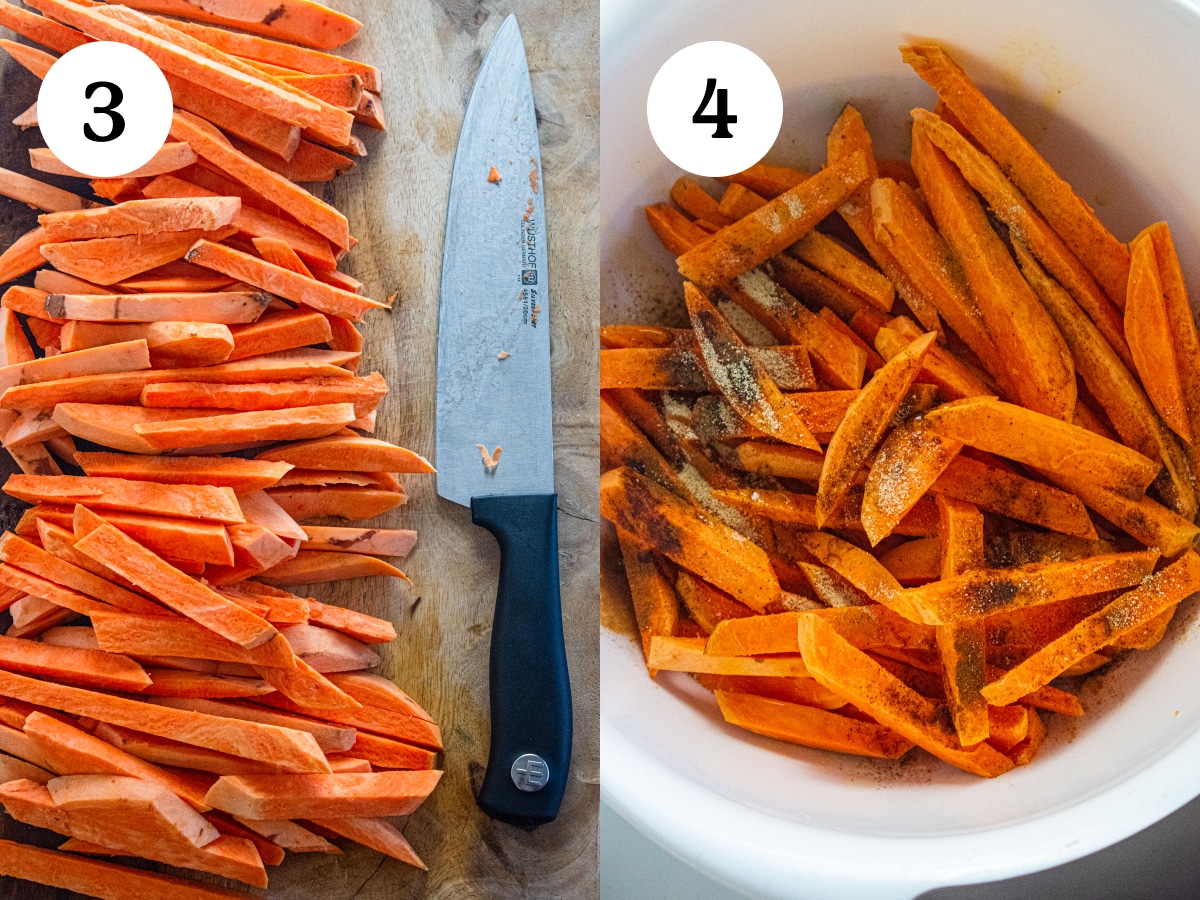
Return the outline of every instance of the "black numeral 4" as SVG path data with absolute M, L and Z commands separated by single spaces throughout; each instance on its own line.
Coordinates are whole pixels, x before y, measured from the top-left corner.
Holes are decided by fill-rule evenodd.
M 727 126 L 738 121 L 737 116 L 729 114 L 727 104 L 727 89 L 716 89 L 716 78 L 709 78 L 706 82 L 706 88 L 703 98 L 692 119 L 694 124 L 713 124 L 717 126 L 711 137 L 716 138 L 731 138 L 732 135 Z M 706 114 L 704 111 L 716 92 L 716 114 Z

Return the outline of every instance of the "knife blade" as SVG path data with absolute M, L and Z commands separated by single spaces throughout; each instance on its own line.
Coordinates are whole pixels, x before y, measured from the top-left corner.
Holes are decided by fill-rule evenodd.
M 536 114 L 523 42 L 515 17 L 510 15 L 501 27 L 481 65 L 465 112 L 454 162 L 447 213 L 439 301 L 436 452 L 438 493 L 445 499 L 472 508 L 472 521 L 493 533 L 502 551 L 488 671 L 492 731 L 487 770 L 476 802 L 493 818 L 530 827 L 556 817 L 567 782 L 571 745 L 571 703 L 559 597 L 556 497 L 554 483 L 546 234 Z M 501 447 L 497 465 L 487 466 L 479 447 L 489 454 Z

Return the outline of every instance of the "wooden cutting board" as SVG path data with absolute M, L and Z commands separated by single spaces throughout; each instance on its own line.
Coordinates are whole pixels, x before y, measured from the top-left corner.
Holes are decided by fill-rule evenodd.
M 380 410 L 378 435 L 433 457 L 437 302 L 445 208 L 461 116 L 479 64 L 507 12 L 516 12 L 526 44 L 540 126 L 549 242 L 550 304 L 563 609 L 575 711 L 573 772 L 558 820 L 531 832 L 491 821 L 477 809 L 472 790 L 481 778 L 488 748 L 488 652 L 499 553 L 491 536 L 470 524 L 470 511 L 438 498 L 433 477 L 406 476 L 409 504 L 378 521 L 383 526 L 418 529 L 418 546 L 402 566 L 414 582 L 409 588 L 367 578 L 313 589 L 312 595 L 394 621 L 400 638 L 384 648 L 381 670 L 422 703 L 443 727 L 445 776 L 433 796 L 407 823 L 403 830 L 430 868 L 427 874 L 353 844 L 343 856 L 292 855 L 270 874 L 269 898 L 308 900 L 598 898 L 597 863 L 599 756 L 598 713 L 598 331 L 598 5 L 587 0 L 513 0 L 507 5 L 466 0 L 329 0 L 366 24 L 344 53 L 382 69 L 388 133 L 358 129 L 370 152 L 354 171 L 326 187 L 324 197 L 346 214 L 359 243 L 344 265 L 378 299 L 399 291 L 395 310 L 367 316 L 362 372 L 382 371 L 392 389 Z M 37 80 L 5 56 L 0 74 L 0 166 L 28 173 L 27 148 L 44 145 L 35 129 L 23 134 L 8 123 L 36 98 Z M 36 213 L 12 200 L 0 199 L 0 241 L 4 246 L 36 224 Z M 0 900 L 62 900 L 75 894 L 0 878 Z M 55 847 L 63 838 L 20 825 L 0 813 L 0 837 Z M 0 524 L 11 525 L 22 503 L 0 498 Z M 7 454 L 1 454 L 3 477 L 12 469 Z M 81 192 L 71 179 L 49 179 Z

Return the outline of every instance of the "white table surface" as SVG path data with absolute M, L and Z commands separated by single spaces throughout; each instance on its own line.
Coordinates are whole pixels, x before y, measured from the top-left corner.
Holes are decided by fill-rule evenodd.
M 1195 851 L 1200 840 L 1200 798 L 1158 823 L 1112 847 L 1072 863 L 1031 875 L 989 884 L 940 889 L 922 895 L 921 900 L 1122 900 L 1191 900 L 1200 897 L 1200 868 Z M 650 842 L 606 805 L 600 805 L 600 864 L 601 900 L 738 900 L 741 895 L 715 883 Z

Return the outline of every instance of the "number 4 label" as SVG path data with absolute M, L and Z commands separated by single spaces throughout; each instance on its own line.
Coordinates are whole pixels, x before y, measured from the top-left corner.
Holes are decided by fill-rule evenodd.
M 56 61 L 45 76 L 38 97 L 39 127 L 50 150 L 66 165 L 89 177 L 117 177 L 136 170 L 153 158 L 168 137 L 173 115 L 172 95 L 164 75 L 150 58 L 135 48 L 116 42 L 91 42 L 75 48 Z
M 766 63 L 749 49 L 727 42 L 702 42 L 682 49 L 663 64 L 653 81 L 647 99 L 647 120 L 656 143 L 672 163 L 693 174 L 718 177 L 740 172 L 762 159 L 776 139 L 782 120 L 782 96 L 777 80 Z M 737 114 L 731 113 L 731 99 L 736 104 Z
M 717 89 L 717 79 L 708 77 L 703 99 L 692 118 L 694 124 L 716 124 L 717 128 L 711 136 L 715 138 L 733 138 L 727 126 L 738 121 L 737 116 L 728 114 L 728 91 L 723 88 Z M 712 99 L 715 89 L 717 97 L 717 112 L 712 115 L 703 112 Z

